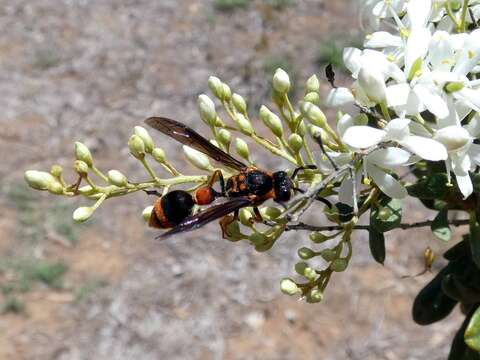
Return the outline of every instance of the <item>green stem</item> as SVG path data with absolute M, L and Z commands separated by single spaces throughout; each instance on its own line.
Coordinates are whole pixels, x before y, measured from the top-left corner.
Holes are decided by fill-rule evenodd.
M 107 183 L 108 183 L 108 177 L 105 175 L 97 168 L 96 168 L 93 164 L 91 168 L 94 173 L 104 181 Z
M 461 15 L 460 30 L 462 32 L 466 32 L 466 17 L 468 9 L 468 0 L 464 0 L 463 3 L 462 11 Z
M 383 101 L 379 103 L 382 113 L 382 114 L 386 120 L 390 121 L 391 119 L 386 102 L 384 101 Z
M 151 177 L 154 181 L 157 181 L 158 178 L 154 171 L 148 163 L 145 158 L 141 158 L 143 159 L 139 159 L 142 164 L 145 168 Z

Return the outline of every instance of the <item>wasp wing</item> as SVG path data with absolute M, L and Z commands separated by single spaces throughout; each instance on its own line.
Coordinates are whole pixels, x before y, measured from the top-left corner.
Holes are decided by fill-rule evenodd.
M 194 215 L 188 217 L 179 224 L 170 230 L 156 237 L 158 239 L 162 239 L 178 233 L 193 230 L 203 226 L 213 221 L 229 214 L 241 208 L 252 205 L 253 201 L 246 197 L 240 197 L 238 198 L 234 198 L 223 203 L 209 207 L 209 208 Z
M 146 124 L 183 144 L 193 148 L 207 155 L 213 159 L 233 169 L 239 170 L 247 167 L 246 165 L 212 144 L 205 138 L 189 127 L 177 121 L 171 119 L 160 117 L 151 117 L 145 120 Z

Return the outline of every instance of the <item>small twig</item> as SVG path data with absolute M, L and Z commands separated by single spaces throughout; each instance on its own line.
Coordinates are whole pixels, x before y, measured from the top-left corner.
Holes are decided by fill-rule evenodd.
M 302 223 L 290 225 L 286 225 L 285 231 L 297 230 L 320 231 L 334 231 L 343 230 L 345 226 L 339 225 L 323 226 L 319 226 Z M 403 229 L 407 229 L 424 227 L 432 225 L 433 220 L 427 220 L 419 222 L 411 223 L 401 223 L 397 228 Z M 454 226 L 458 226 L 469 225 L 470 219 L 457 219 L 456 220 L 452 220 L 447 224 Z M 370 230 L 370 225 L 356 225 L 352 227 L 355 230 Z

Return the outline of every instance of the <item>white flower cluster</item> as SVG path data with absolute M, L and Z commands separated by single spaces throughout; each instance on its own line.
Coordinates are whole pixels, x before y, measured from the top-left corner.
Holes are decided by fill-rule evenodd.
M 355 80 L 350 88 L 334 88 L 327 97 L 327 105 L 338 108 L 351 114 L 357 109 L 379 119 L 373 127 L 365 123 L 365 116 L 355 115 L 343 115 L 338 122 L 337 131 L 353 152 L 368 151 L 363 168 L 384 193 L 394 198 L 406 197 L 407 193 L 402 184 L 390 174 L 394 168 L 411 164 L 422 159 L 430 161 L 445 161 L 448 176 L 453 172 L 460 190 L 465 198 L 472 194 L 473 188 L 469 173 L 476 165 L 480 165 L 480 145 L 473 143 L 480 135 L 480 29 L 476 29 L 480 16 L 480 0 L 461 1 L 417 0 L 368 1 L 380 30 L 367 36 L 364 45 L 365 49 L 345 48 L 343 55 L 344 63 Z M 390 33 L 382 29 L 393 29 Z M 352 185 L 345 183 L 345 189 Z

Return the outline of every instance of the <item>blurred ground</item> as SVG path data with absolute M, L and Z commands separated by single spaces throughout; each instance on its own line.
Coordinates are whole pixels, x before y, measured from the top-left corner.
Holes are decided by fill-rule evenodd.
M 279 10 L 259 5 L 263 2 L 254 0 L 247 8 L 226 12 L 216 11 L 211 1 L 81 0 L 60 0 L 16 1 L 0 0 L 0 151 L 2 158 L 0 165 L 0 282 L 5 313 L 0 316 L 0 359 L 426 359 L 445 359 L 458 316 L 426 329 L 413 324 L 409 311 L 414 295 L 431 276 L 401 280 L 402 275 L 415 274 L 422 269 L 421 255 L 427 244 L 439 251 L 440 245 L 427 230 L 391 233 L 388 239 L 388 255 L 385 268 L 370 259 L 365 234 L 356 234 L 354 259 L 347 271 L 332 278 L 324 303 L 312 306 L 280 294 L 278 287 L 280 277 L 292 275 L 296 249 L 307 242 L 306 234 L 298 233 L 281 239 L 269 253 L 256 253 L 248 245 L 223 242 L 215 226 L 162 243 L 153 242 L 154 232 L 146 229 L 139 214 L 150 200 L 140 193 L 123 201 L 111 200 L 96 213 L 94 221 L 81 226 L 71 224 L 71 211 L 81 203 L 37 194 L 23 186 L 22 175 L 25 168 L 48 169 L 54 162 L 70 167 L 73 140 L 82 140 L 92 149 L 98 165 L 106 170 L 113 167 L 141 178 L 143 172 L 128 155 L 125 145 L 132 128 L 149 115 L 168 115 L 204 130 L 194 110 L 197 95 L 207 90 L 206 80 L 213 73 L 229 83 L 234 90 L 249 98 L 252 108 L 267 100 L 269 72 L 279 65 L 290 69 L 298 82 L 303 82 L 313 73 L 322 73 L 316 62 L 323 42 L 341 37 L 354 38 L 346 29 L 358 29 L 354 1 L 299 0 Z M 182 167 L 178 144 L 159 137 L 155 138 Z M 405 220 L 420 220 L 428 216 L 416 203 L 407 207 Z M 273 162 L 259 157 L 265 166 L 276 167 Z

